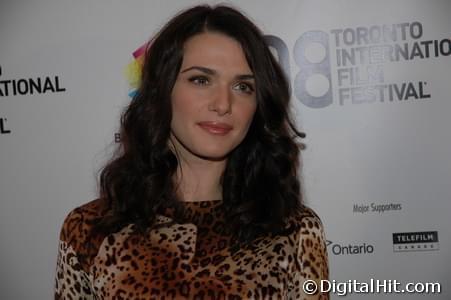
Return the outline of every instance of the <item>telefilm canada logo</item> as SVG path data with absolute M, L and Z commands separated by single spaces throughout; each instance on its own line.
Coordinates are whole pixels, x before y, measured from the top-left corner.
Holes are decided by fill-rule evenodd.
M 9 78 L 7 79 L 3 78 L 3 69 L 0 65 L 0 97 L 17 96 L 41 94 L 58 93 L 65 92 L 66 90 L 62 85 L 60 81 L 60 77 L 56 75 L 50 76 L 44 76 L 24 78 Z
M 439 250 L 439 246 L 438 231 L 426 231 L 422 232 L 411 232 L 393 233 L 393 252 L 401 252 L 424 251 L 430 251 Z
M 338 28 L 332 29 L 327 32 L 319 30 L 305 32 L 296 40 L 293 51 L 293 57 L 298 70 L 293 81 L 294 94 L 299 101 L 310 108 L 322 108 L 337 104 L 343 106 L 353 104 L 386 103 L 394 102 L 407 103 L 417 100 L 422 101 L 431 98 L 431 92 L 427 82 L 420 78 L 415 81 L 408 81 L 386 82 L 385 68 L 398 62 L 415 63 L 421 60 L 438 58 L 451 55 L 451 42 L 449 38 L 435 39 L 425 34 L 425 28 L 421 22 L 415 21 L 393 24 L 369 25 L 362 25 L 351 28 Z M 289 77 L 291 73 L 289 52 L 287 46 L 283 40 L 275 36 L 266 36 L 269 46 L 276 52 L 279 62 Z M 398 68 L 403 67 L 398 64 Z
M 371 244 L 365 242 L 356 244 L 354 243 L 339 243 L 328 240 L 326 240 L 326 245 L 330 252 L 335 255 L 349 255 L 368 254 L 372 254 L 374 251 L 374 246 Z

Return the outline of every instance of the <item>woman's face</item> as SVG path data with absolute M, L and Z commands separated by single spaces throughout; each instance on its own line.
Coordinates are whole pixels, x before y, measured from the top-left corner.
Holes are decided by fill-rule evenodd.
M 199 158 L 211 160 L 223 160 L 234 148 L 240 144 L 246 135 L 251 123 L 257 106 L 254 76 L 247 62 L 240 44 L 235 40 L 225 35 L 218 33 L 202 33 L 189 38 L 184 46 L 183 62 L 171 94 L 172 107 L 171 140 L 177 151 L 185 157 L 195 156 Z

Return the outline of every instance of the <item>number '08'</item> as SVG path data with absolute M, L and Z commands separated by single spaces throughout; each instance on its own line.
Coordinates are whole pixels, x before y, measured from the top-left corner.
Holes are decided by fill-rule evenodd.
M 332 92 L 331 69 L 329 49 L 329 35 L 322 31 L 309 31 L 304 33 L 296 40 L 293 51 L 293 57 L 298 70 L 294 77 L 294 82 L 291 76 L 290 59 L 288 47 L 283 40 L 276 36 L 266 34 L 265 39 L 268 45 L 275 55 L 290 82 L 293 82 L 293 89 L 295 97 L 302 103 L 307 106 L 313 108 L 322 108 L 332 104 L 333 100 Z M 308 91 L 306 86 L 307 82 L 313 75 L 322 77 L 328 79 L 329 87 L 327 91 L 321 95 L 311 95 Z M 306 54 L 307 49 L 313 43 L 318 44 L 324 48 L 324 56 L 320 61 L 312 62 Z

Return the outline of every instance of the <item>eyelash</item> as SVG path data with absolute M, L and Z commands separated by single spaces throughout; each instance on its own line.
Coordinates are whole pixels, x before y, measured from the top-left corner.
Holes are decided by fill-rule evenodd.
M 246 90 L 242 90 L 244 93 L 251 94 L 254 92 L 254 87 L 250 84 L 243 82 L 241 82 L 236 85 L 238 86 L 242 85 L 246 86 Z
M 204 76 L 196 76 L 189 78 L 189 81 L 195 83 L 193 84 L 201 85 L 205 85 L 205 83 L 199 83 L 199 80 L 206 81 L 208 81 L 208 78 Z
M 207 85 L 209 80 L 207 77 L 203 76 L 194 76 L 187 79 L 191 82 L 197 85 Z M 239 83 L 235 85 L 235 87 L 238 86 L 244 85 L 246 88 L 246 90 L 239 90 L 247 94 L 252 94 L 255 90 L 252 84 L 251 84 L 244 82 L 239 82 Z M 204 82 L 202 83 L 198 82 L 200 81 Z

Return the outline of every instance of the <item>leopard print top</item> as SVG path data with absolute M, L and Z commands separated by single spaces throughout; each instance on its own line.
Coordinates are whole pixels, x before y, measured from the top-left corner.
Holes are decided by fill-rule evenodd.
M 107 236 L 88 240 L 88 236 L 95 219 L 99 217 L 103 211 L 101 200 L 95 200 L 71 211 L 63 223 L 60 238 L 56 274 L 55 299 L 330 299 L 327 294 L 306 295 L 301 287 L 308 278 L 317 281 L 328 278 L 328 262 L 323 228 L 320 219 L 311 209 L 305 208 L 301 215 L 288 221 L 293 230 L 288 235 L 268 236 L 257 238 L 253 246 L 232 250 L 230 237 L 219 234 L 226 221 L 222 217 L 221 200 L 215 200 L 196 202 L 187 202 L 183 204 L 187 213 L 187 221 L 181 224 L 177 223 L 149 231 L 148 236 L 137 234 L 130 225 L 115 233 Z M 171 213 L 167 211 L 157 217 L 157 224 L 171 222 Z

